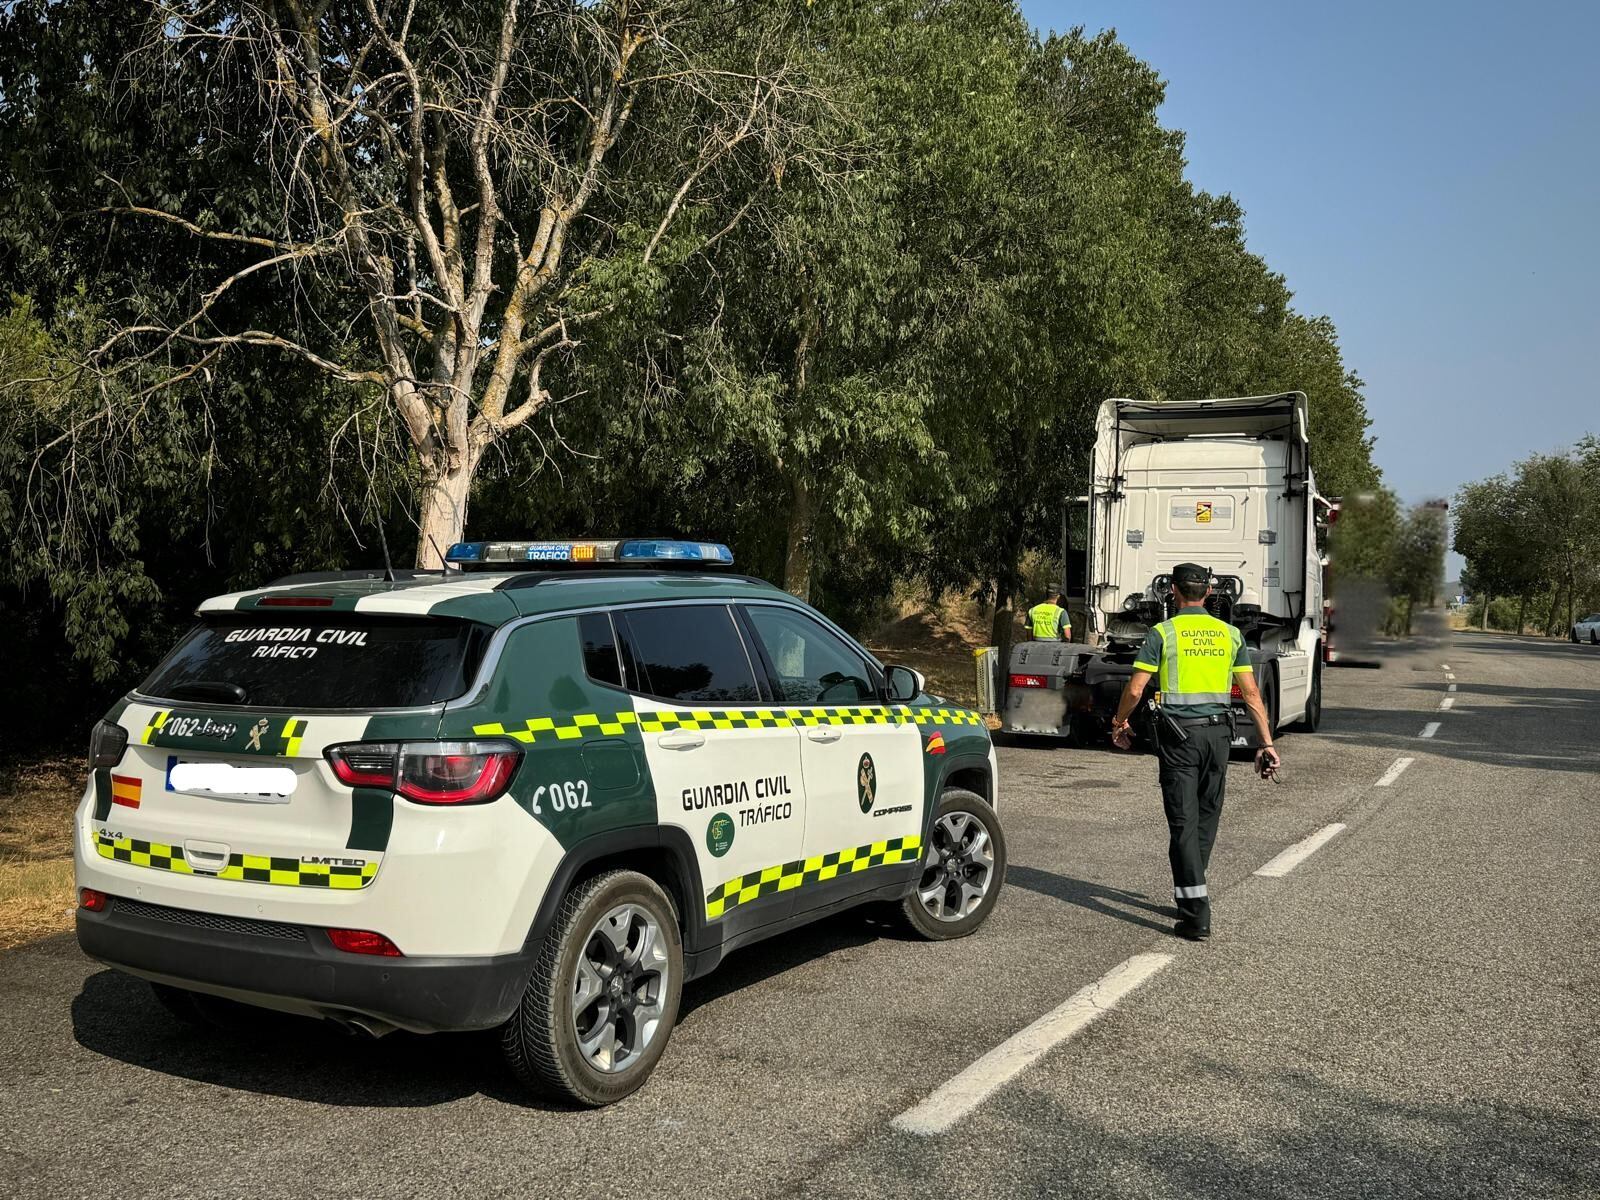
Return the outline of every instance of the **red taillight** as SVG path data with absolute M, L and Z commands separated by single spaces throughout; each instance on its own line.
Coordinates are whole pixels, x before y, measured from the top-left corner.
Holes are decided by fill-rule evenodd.
M 499 747 L 487 748 L 475 743 L 441 743 L 434 747 L 408 745 L 402 748 L 398 793 L 418 803 L 435 804 L 479 803 L 494 799 L 504 792 L 521 757 L 521 751 Z
M 508 789 L 523 752 L 510 743 L 490 741 L 416 743 L 361 743 L 330 747 L 325 754 L 339 781 L 349 787 L 369 787 L 392 791 L 416 803 L 440 805 L 484 803 L 496 799 Z
M 256 607 L 288 607 L 317 608 L 332 607 L 334 598 L 319 596 L 305 596 L 289 595 L 287 596 L 269 596 L 259 599 L 256 603 Z
M 1021 674 L 1010 674 L 1009 679 L 1009 686 L 1015 688 L 1043 688 L 1047 686 L 1045 678 L 1037 675 Z
M 349 787 L 365 787 L 395 790 L 396 760 L 400 747 L 398 743 L 365 743 L 330 747 L 325 754 L 338 780 Z
M 81 888 L 79 894 L 80 906 L 87 911 L 96 912 L 104 911 L 108 907 L 109 899 L 107 894 L 91 888 Z
M 327 932 L 329 939 L 336 949 L 349 953 L 380 956 L 399 957 L 403 956 L 398 947 L 384 935 L 369 931 L 345 929 L 329 929 Z

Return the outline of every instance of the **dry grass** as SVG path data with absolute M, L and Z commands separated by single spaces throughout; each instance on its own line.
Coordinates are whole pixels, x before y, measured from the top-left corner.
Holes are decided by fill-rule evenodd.
M 0 951 L 70 928 L 74 909 L 72 860 L 72 814 L 84 786 L 85 768 L 77 758 L 58 758 L 10 763 L 0 774 L 0 891 Z
M 879 628 L 865 642 L 882 661 L 913 667 L 926 677 L 929 691 L 962 705 L 975 705 L 977 692 L 974 651 L 989 643 L 989 620 L 976 603 L 963 596 L 948 593 L 933 600 L 911 594 L 898 597 L 898 615 Z

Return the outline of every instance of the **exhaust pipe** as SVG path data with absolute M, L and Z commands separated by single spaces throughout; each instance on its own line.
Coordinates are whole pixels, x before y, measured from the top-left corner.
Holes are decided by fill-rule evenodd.
M 334 1022 L 342 1029 L 353 1036 L 365 1036 L 373 1040 L 379 1040 L 399 1027 L 380 1019 L 359 1014 L 334 1013 L 327 1015 L 328 1019 Z

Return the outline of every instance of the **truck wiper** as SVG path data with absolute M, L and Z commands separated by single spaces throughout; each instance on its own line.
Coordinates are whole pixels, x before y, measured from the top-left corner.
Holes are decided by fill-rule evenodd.
M 177 684 L 165 690 L 171 699 L 183 699 L 212 700 L 233 704 L 243 704 L 247 696 L 246 690 L 239 684 L 222 681 L 197 680 Z

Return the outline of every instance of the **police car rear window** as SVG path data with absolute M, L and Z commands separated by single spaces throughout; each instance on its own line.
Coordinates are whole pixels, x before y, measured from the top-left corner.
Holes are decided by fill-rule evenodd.
M 459 621 L 386 619 L 351 615 L 313 620 L 235 616 L 209 622 L 191 631 L 138 690 L 153 697 L 187 702 L 309 709 L 365 709 L 423 706 L 454 698 L 464 692 L 488 642 L 488 628 Z

